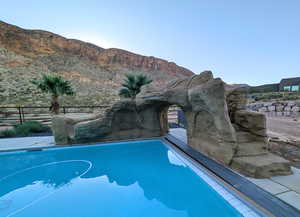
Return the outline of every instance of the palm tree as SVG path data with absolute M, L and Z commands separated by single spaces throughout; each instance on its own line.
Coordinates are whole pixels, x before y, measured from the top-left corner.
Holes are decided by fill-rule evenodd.
M 58 101 L 58 97 L 64 95 L 74 95 L 75 93 L 69 81 L 63 79 L 61 76 L 57 75 L 51 75 L 43 74 L 41 79 L 39 80 L 33 80 L 32 83 L 37 86 L 36 87 L 42 91 L 42 92 L 51 94 L 52 98 L 51 107 L 50 106 L 50 111 L 55 114 L 59 114 L 59 110 L 60 106 Z
M 125 77 L 124 83 L 122 83 L 123 88 L 119 91 L 119 96 L 127 98 L 131 98 L 133 100 L 136 98 L 137 94 L 141 92 L 141 87 L 152 82 L 152 80 L 146 76 L 142 74 L 135 75 L 133 74 L 126 74 L 126 79 Z

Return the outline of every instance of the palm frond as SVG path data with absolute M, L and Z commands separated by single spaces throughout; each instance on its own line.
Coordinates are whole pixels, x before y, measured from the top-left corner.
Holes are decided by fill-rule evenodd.
M 66 95 L 74 95 L 75 93 L 70 82 L 66 80 L 64 80 L 61 76 L 57 75 L 43 74 L 41 79 L 39 80 L 34 80 L 30 82 L 33 84 L 44 93 L 49 93 L 53 95 L 53 96 Z
M 126 74 L 125 76 L 124 83 L 122 83 L 123 88 L 120 90 L 119 95 L 123 97 L 130 98 L 135 98 L 137 94 L 141 92 L 141 87 L 152 82 L 152 80 L 146 76 L 142 74 L 135 75 L 133 74 Z
M 152 80 L 146 76 L 142 74 L 140 74 L 136 76 L 136 82 L 137 86 L 141 86 L 140 87 L 144 85 L 148 84 L 152 82 Z

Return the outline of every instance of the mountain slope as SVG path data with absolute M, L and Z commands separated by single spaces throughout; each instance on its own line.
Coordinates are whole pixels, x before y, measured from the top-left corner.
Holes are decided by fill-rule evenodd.
M 143 56 L 119 49 L 105 49 L 92 44 L 73 39 L 68 39 L 50 32 L 39 30 L 27 30 L 0 21 L 0 104 L 15 104 L 26 105 L 31 104 L 35 105 L 48 104 L 47 99 L 32 86 L 29 81 L 37 77 L 42 73 L 57 73 L 72 81 L 77 92 L 77 97 L 64 97 L 64 104 L 98 104 L 105 100 L 111 100 L 117 98 L 117 92 L 124 77 L 124 73 L 143 73 L 151 77 L 154 81 L 154 85 L 159 86 L 173 79 L 193 75 L 193 72 L 174 63 L 159 58 Z

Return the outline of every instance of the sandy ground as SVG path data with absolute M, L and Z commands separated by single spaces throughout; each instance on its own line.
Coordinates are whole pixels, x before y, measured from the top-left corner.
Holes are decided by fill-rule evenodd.
M 10 126 L 0 126 L 0 132 L 2 130 L 11 129 L 14 127 Z
M 300 169 L 300 145 L 299 147 L 300 141 L 300 118 L 284 117 L 276 116 L 278 117 L 267 117 L 267 132 L 270 137 L 276 138 L 276 140 L 288 142 L 287 143 L 275 142 L 270 142 L 269 147 L 272 153 L 277 154 L 282 157 L 283 157 L 291 162 L 291 165 Z
M 300 140 L 300 118 L 284 117 L 276 116 L 278 117 L 268 117 L 267 115 L 267 125 L 268 135 L 272 137 L 286 138 L 290 140 Z

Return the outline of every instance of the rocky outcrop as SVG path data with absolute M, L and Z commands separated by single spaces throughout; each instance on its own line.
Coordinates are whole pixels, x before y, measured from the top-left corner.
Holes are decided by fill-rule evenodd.
M 241 110 L 235 113 L 234 125 L 236 130 L 238 146 L 237 152 L 232 160 L 231 167 L 236 170 L 248 176 L 259 178 L 264 178 L 269 177 L 275 175 L 286 175 L 291 174 L 290 166 L 290 162 L 282 158 L 272 154 L 268 152 L 267 147 L 266 120 L 263 114 Z
M 44 31 L 38 30 L 27 30 L 0 21 L 0 87 L 6 87 L 0 90 L 1 104 L 27 103 L 42 104 L 41 100 L 48 102 L 48 98 L 41 97 L 41 93 L 36 91 L 29 81 L 37 77 L 42 73 L 57 73 L 61 75 L 72 82 L 75 87 L 77 94 L 75 98 L 65 97 L 64 100 L 70 104 L 95 104 L 105 99 L 110 101 L 117 97 L 117 93 L 126 73 L 142 73 L 149 76 L 154 80 L 153 85 L 157 87 L 165 85 L 168 81 L 193 75 L 192 71 L 162 59 L 135 54 L 124 50 L 113 48 L 109 49 L 105 49 L 92 44 L 77 40 L 65 38 L 59 35 Z
M 238 157 L 234 158 L 233 163 L 232 161 L 231 167 L 235 170 L 247 176 L 253 177 L 256 178 L 266 178 L 278 175 L 288 175 L 292 174 L 289 161 L 286 160 L 278 156 L 273 154 L 268 153 L 263 155 L 250 156 Z
M 282 158 L 268 152 L 267 147 L 267 139 L 266 118 L 264 114 L 256 113 L 258 112 L 247 111 L 247 93 L 248 87 L 234 86 L 227 86 L 226 90 L 227 94 L 227 100 L 228 108 L 232 125 L 234 126 L 237 138 L 238 147 L 230 165 L 232 168 L 248 176 L 259 178 L 265 178 L 277 175 L 287 175 L 292 173 L 290 166 L 290 162 Z
M 188 109 L 185 114 L 188 125 L 187 132 L 188 140 L 188 144 L 198 150 L 224 163 L 229 164 L 237 147 L 235 133 L 230 121 L 228 113 L 224 91 L 224 83 L 219 79 L 213 79 L 203 84 L 192 88 L 188 92 L 189 102 L 192 106 L 190 112 Z
M 170 105 L 177 105 L 182 109 L 186 117 L 187 123 L 187 129 L 188 145 L 214 159 L 233 168 L 246 175 L 259 178 L 268 177 L 275 175 L 283 175 L 291 173 L 290 167 L 288 161 L 274 155 L 268 153 L 266 149 L 266 125 L 264 115 L 246 111 L 246 100 L 241 100 L 245 94 L 245 90 L 240 87 L 229 87 L 220 78 L 213 78 L 212 73 L 207 71 L 195 76 L 185 79 L 181 79 L 151 93 L 151 91 L 143 91 L 136 101 L 126 100 L 118 102 L 109 109 L 103 117 L 78 121 L 77 119 L 69 116 L 58 116 L 53 119 L 53 127 L 55 138 L 57 144 L 65 144 L 97 141 L 118 140 L 157 137 L 166 134 L 168 130 L 167 110 Z

